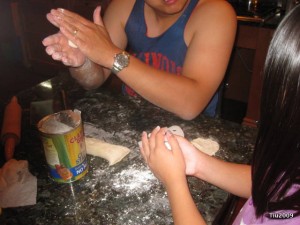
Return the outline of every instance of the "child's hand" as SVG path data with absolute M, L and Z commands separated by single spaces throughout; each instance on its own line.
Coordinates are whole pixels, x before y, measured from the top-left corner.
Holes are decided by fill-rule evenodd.
M 186 168 L 186 175 L 195 176 L 195 174 L 201 171 L 197 171 L 197 169 L 199 166 L 200 161 L 199 158 L 200 156 L 203 160 L 203 157 L 207 157 L 206 155 L 197 149 L 196 148 L 193 144 L 186 139 L 182 137 L 178 136 L 176 136 L 176 138 L 178 142 L 184 157 Z
M 161 180 L 166 186 L 170 185 L 174 185 L 182 179 L 186 180 L 185 173 L 185 163 L 184 158 L 179 145 L 174 135 L 167 131 L 167 128 L 163 128 L 157 127 L 152 132 L 150 138 L 147 137 L 147 133 L 143 131 L 142 137 L 142 141 L 141 152 L 146 162 L 150 168 L 157 178 Z M 172 150 L 168 150 L 165 145 L 165 139 L 169 142 Z

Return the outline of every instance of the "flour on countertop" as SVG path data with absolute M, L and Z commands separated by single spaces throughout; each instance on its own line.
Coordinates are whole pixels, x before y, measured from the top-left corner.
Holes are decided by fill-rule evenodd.
M 140 193 L 151 190 L 152 185 L 156 183 L 157 179 L 156 178 L 150 170 L 146 170 L 142 171 L 140 169 L 133 167 L 135 166 L 130 166 L 130 167 L 113 176 L 112 179 L 112 188 L 116 190 L 125 192 L 126 196 L 135 193 Z

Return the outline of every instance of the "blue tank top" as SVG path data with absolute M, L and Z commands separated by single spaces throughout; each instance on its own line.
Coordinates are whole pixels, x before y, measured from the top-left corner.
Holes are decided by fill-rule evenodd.
M 147 64 L 159 69 L 172 73 L 176 75 L 181 75 L 183 65 L 187 50 L 187 46 L 184 40 L 184 29 L 193 10 L 197 4 L 199 0 L 191 0 L 189 4 L 183 13 L 173 25 L 167 29 L 164 33 L 157 37 L 147 37 L 147 28 L 144 15 L 144 7 L 145 3 L 144 0 L 136 0 L 131 13 L 126 24 L 125 29 L 128 41 L 127 50 L 129 53 Z M 204 114 L 211 116 L 215 116 L 216 107 L 218 100 L 218 95 L 216 94 L 204 111 Z M 124 94 L 134 96 L 138 95 L 128 86 L 123 84 L 122 90 Z

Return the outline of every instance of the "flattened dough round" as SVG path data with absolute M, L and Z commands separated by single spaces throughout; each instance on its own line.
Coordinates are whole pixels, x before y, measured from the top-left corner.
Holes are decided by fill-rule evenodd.
M 219 144 L 215 141 L 208 138 L 208 139 L 201 138 L 197 138 L 191 141 L 191 143 L 199 150 L 211 156 L 216 154 L 215 153 L 219 150 Z

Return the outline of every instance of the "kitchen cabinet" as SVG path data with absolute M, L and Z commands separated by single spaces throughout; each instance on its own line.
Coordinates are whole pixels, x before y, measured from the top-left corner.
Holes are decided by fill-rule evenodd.
M 247 103 L 247 109 L 246 114 L 243 120 L 243 124 L 246 125 L 256 127 L 260 116 L 260 98 L 262 86 L 262 74 L 265 60 L 270 41 L 274 32 L 274 27 L 255 26 L 247 24 L 239 23 L 238 26 L 236 40 L 231 61 L 229 65 L 225 89 L 223 97 Z M 240 59 L 241 63 L 236 62 Z
M 255 37 L 251 42 L 256 45 L 251 46 L 254 48 L 255 52 L 252 77 L 251 80 L 248 100 L 247 111 L 246 115 L 243 121 L 243 124 L 252 126 L 256 126 L 259 122 L 260 112 L 260 100 L 262 85 L 263 81 L 262 76 L 263 69 L 267 53 L 270 41 L 271 41 L 274 30 L 269 28 L 256 27 L 255 31 Z M 247 41 L 241 39 L 237 46 L 247 47 Z
M 64 66 L 59 62 L 54 61 L 50 56 L 45 53 L 45 49 L 41 41 L 48 35 L 56 33 L 58 29 L 47 21 L 46 15 L 51 9 L 60 7 L 74 11 L 91 20 L 95 7 L 100 4 L 104 12 L 110 0 L 16 0 L 11 3 L 11 8 L 16 32 L 21 42 L 23 53 L 23 64 L 38 72 L 45 73 L 52 73 Z

